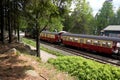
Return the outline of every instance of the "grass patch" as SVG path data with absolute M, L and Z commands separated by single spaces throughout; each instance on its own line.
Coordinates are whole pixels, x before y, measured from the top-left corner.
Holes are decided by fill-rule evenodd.
M 36 45 L 35 41 L 25 38 L 22 38 L 22 41 L 25 43 L 35 47 Z
M 54 65 L 57 69 L 67 72 L 73 76 L 75 76 L 79 78 L 79 80 L 120 80 L 120 68 L 118 67 L 113 66 L 108 64 L 103 64 L 87 59 L 77 56 L 66 56 L 62 57 L 58 57 L 57 59 L 50 59 L 48 62 Z
M 45 51 L 51 54 L 58 56 L 66 56 L 61 53 L 57 51 L 51 50 L 47 48 L 43 47 L 45 46 L 40 46 L 40 49 Z M 36 47 L 36 45 L 35 41 L 25 38 L 22 38 L 22 40 L 23 42 L 32 46 Z

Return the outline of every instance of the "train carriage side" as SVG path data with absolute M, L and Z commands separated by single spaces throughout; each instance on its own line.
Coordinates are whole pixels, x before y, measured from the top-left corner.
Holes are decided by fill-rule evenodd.
M 74 36 L 70 36 L 72 35 L 68 33 L 68 35 L 65 34 L 67 33 L 61 35 L 62 43 L 65 45 L 76 47 L 81 48 L 82 46 L 82 44 L 79 44 L 84 42 L 82 41 L 83 39 L 79 37 Z
M 89 50 L 93 51 L 107 54 L 111 54 L 116 52 L 117 54 L 118 46 L 117 48 L 117 43 L 119 43 L 120 42 L 119 39 L 106 37 L 100 36 L 95 36 L 87 35 L 73 34 L 63 34 L 61 35 L 62 41 L 62 43 L 65 45 L 72 46 L 85 49 L 88 50 Z
M 79 41 L 80 43 L 80 38 L 71 36 L 61 36 L 62 42 L 64 45 L 73 46 L 74 47 L 78 47 L 79 49 L 80 46 Z
M 53 32 L 43 31 L 42 33 L 41 31 L 40 38 L 40 39 L 48 42 L 55 43 L 58 41 L 59 37 L 58 33 L 57 32 Z
M 43 32 L 41 32 L 40 35 L 40 40 L 41 40 L 45 41 L 46 39 L 46 34 Z
M 112 41 L 104 40 L 101 39 L 97 40 L 99 39 L 88 38 L 83 39 L 85 40 L 85 42 L 83 46 L 85 49 L 97 52 L 111 54 L 112 52 Z

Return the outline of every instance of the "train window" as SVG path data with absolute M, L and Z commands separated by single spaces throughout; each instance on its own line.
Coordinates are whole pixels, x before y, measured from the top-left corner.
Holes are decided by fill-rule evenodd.
M 92 44 L 97 46 L 98 45 L 98 41 L 96 40 L 95 40 L 92 42 L 94 43 Z
M 47 34 L 48 39 L 50 36 L 50 34 Z
M 43 36 L 41 32 L 40 36 L 42 37 Z
M 43 34 L 44 37 L 46 37 L 46 34 Z
M 69 41 L 69 36 L 66 36 L 65 40 L 66 38 L 66 41 Z
M 49 38 L 53 37 L 51 36 L 53 35 L 49 34 Z
M 109 47 L 111 47 L 111 43 L 109 42 L 107 42 L 107 47 L 111 48 Z
M 66 40 L 69 41 L 69 36 L 68 37 L 67 35 Z
M 102 42 L 102 46 L 105 47 L 111 48 L 109 47 L 111 47 L 111 43 L 109 42 Z
M 71 37 L 69 37 L 69 41 L 72 41 L 74 39 Z
M 120 48 L 120 44 L 119 42 L 115 45 Z
M 43 34 L 45 35 L 46 38 L 47 36 L 47 34 Z
M 64 35 L 63 40 L 67 40 L 67 36 L 65 36 Z
M 42 36 L 45 36 L 43 35 L 45 34 L 41 33 Z
M 52 38 L 52 37 L 51 33 L 49 37 Z
M 75 38 L 73 39 L 77 41 L 78 39 L 79 38 Z
M 98 43 L 98 41 L 94 41 L 94 43 Z
M 50 38 L 53 38 L 53 35 L 51 35 Z
M 92 40 L 88 40 L 90 39 L 86 40 L 86 44 L 91 44 L 92 42 Z
M 106 42 L 102 42 L 102 46 L 105 47 L 106 47 Z
M 65 36 L 62 38 L 65 40 L 67 40 L 67 37 Z
M 100 41 L 94 40 L 93 43 L 93 45 L 100 46 Z
M 71 40 L 74 38 L 70 37 L 70 41 Z
M 78 42 L 78 38 L 74 38 L 74 40 L 73 38 L 74 42 Z
M 50 36 L 50 34 L 47 34 L 48 39 Z

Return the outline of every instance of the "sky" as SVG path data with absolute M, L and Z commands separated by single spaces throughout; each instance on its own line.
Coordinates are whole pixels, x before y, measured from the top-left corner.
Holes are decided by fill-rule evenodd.
M 102 6 L 105 1 L 106 0 L 87 0 L 90 4 L 91 8 L 92 6 L 93 11 L 93 15 L 94 15 L 98 12 L 99 8 L 100 10 Z M 120 0 L 113 0 L 112 4 L 113 3 L 114 10 L 115 12 L 118 8 L 119 6 L 120 8 Z

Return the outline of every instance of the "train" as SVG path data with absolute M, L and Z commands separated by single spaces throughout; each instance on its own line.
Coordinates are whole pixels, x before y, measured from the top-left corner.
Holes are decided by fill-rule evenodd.
M 88 35 L 78 34 L 69 33 L 64 31 L 58 32 L 52 32 L 46 31 L 42 31 L 40 34 L 40 40 L 46 41 L 51 43 L 55 43 L 62 44 L 67 46 L 71 46 L 80 49 L 78 48 L 82 49 L 92 51 L 99 53 L 101 53 L 111 55 L 115 55 L 119 56 L 118 55 L 120 56 L 120 38 L 111 37 L 101 36 Z

